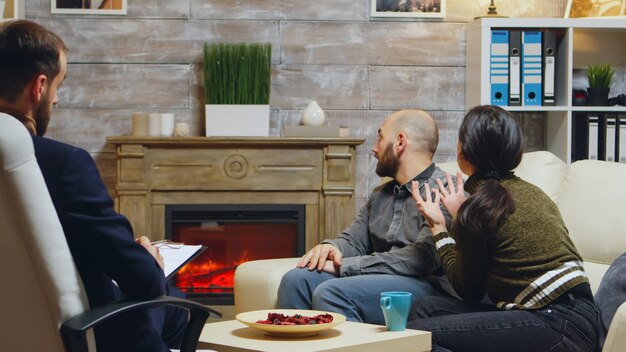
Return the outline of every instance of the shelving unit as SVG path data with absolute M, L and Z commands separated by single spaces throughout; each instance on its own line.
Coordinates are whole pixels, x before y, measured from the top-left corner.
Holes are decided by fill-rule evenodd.
M 502 106 L 512 112 L 546 112 L 546 149 L 570 164 L 573 160 L 573 113 L 584 112 L 608 113 L 617 114 L 626 113 L 626 107 L 622 106 L 603 107 L 591 106 L 572 106 L 572 90 L 581 88 L 575 79 L 589 63 L 611 63 L 616 70 L 616 82 L 612 88 L 610 96 L 626 93 L 626 22 L 622 19 L 598 19 L 582 18 L 572 19 L 550 18 L 482 18 L 469 24 L 466 33 L 466 111 L 477 105 L 490 104 L 490 53 L 492 29 L 517 29 L 540 30 L 549 29 L 557 32 L 556 75 L 556 92 L 555 106 Z
M 3 21 L 15 19 L 25 19 L 25 5 L 24 0 L 6 0 L 5 5 L 4 13 L 0 21 Z

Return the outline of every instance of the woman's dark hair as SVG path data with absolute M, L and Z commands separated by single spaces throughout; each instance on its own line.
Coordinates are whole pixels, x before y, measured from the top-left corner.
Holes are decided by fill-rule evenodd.
M 10 102 L 14 102 L 22 92 L 24 88 L 34 77 L 40 74 L 46 75 L 51 82 L 60 72 L 60 52 L 68 50 L 59 36 L 36 23 L 28 20 L 17 20 L 0 24 L 0 96 Z
M 503 224 L 507 217 L 515 211 L 515 203 L 507 189 L 500 184 L 501 179 L 511 174 L 511 170 L 518 166 L 521 160 L 523 152 L 523 136 L 519 125 L 509 113 L 503 109 L 496 106 L 483 105 L 475 107 L 467 113 L 460 127 L 459 136 L 462 157 L 476 168 L 476 173 L 471 177 L 486 180 L 462 205 L 459 210 L 456 226 L 463 232 L 474 234 L 492 235 Z

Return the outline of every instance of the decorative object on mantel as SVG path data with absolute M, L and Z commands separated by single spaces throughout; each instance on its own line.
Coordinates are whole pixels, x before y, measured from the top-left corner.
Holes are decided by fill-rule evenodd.
M 585 77 L 589 86 L 587 89 L 588 101 L 588 105 L 595 106 L 608 106 L 608 98 L 610 87 L 615 79 L 614 70 L 610 64 L 590 64 L 585 71 Z
M 159 113 L 154 112 L 149 114 L 148 135 L 154 137 L 160 136 L 160 131 L 161 131 L 160 127 L 161 123 L 161 114 Z
M 489 5 L 488 10 L 487 14 L 488 15 L 475 17 L 475 19 L 484 18 L 505 18 L 509 16 L 506 16 L 498 15 L 497 9 L 495 4 L 494 1 L 495 0 L 491 0 L 490 7 Z
M 174 132 L 174 113 L 163 113 L 153 112 L 149 113 L 139 112 L 132 113 L 132 130 L 131 135 L 137 137 L 149 136 L 154 137 L 171 137 Z
M 311 101 L 308 105 L 303 111 L 301 115 L 301 122 L 300 120 L 301 125 L 314 126 L 320 126 L 324 124 L 325 118 L 325 113 L 323 109 L 319 105 L 316 101 Z
M 316 101 L 311 101 L 302 112 L 300 121 L 300 125 L 285 126 L 283 136 L 286 137 L 349 137 L 349 128 L 345 127 L 329 125 L 324 125 L 325 119 L 325 112 Z
M 149 135 L 149 114 L 144 112 L 134 112 L 132 115 L 131 135 L 136 137 L 147 136 Z
M 161 113 L 160 116 L 160 136 L 165 137 L 169 137 L 173 136 L 175 123 L 174 120 L 174 114 L 172 113 Z
M 174 131 L 174 135 L 177 137 L 186 137 L 190 135 L 190 129 L 188 124 L 183 122 L 179 122 L 175 124 Z
M 269 119 L 270 111 L 269 106 L 271 71 L 271 43 L 266 43 L 205 43 L 204 49 L 205 117 L 206 136 L 269 136 Z

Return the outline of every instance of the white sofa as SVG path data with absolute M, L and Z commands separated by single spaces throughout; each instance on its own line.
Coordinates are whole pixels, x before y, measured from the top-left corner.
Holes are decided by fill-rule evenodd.
M 595 293 L 605 272 L 616 257 L 626 251 L 626 213 L 623 209 L 626 201 L 626 164 L 610 162 L 587 160 L 575 162 L 569 166 L 548 151 L 525 153 L 520 167 L 515 170 L 517 175 L 541 188 L 553 199 L 558 206 L 574 242 L 584 259 L 585 269 L 590 280 L 592 289 Z M 244 263 L 237 268 L 235 275 L 235 311 L 240 312 L 261 309 L 273 309 L 276 304 L 277 289 L 282 276 L 296 264 L 298 258 L 260 260 Z M 626 304 L 622 304 L 614 318 L 603 351 L 608 351 L 614 348 L 626 346 Z M 459 166 L 455 162 L 438 164 L 445 171 L 456 173 Z

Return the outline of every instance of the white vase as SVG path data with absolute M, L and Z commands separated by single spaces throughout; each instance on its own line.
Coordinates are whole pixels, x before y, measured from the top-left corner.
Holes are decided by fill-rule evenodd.
M 312 101 L 303 111 L 301 118 L 301 125 L 319 126 L 323 124 L 325 120 L 325 114 L 323 110 L 316 101 Z

